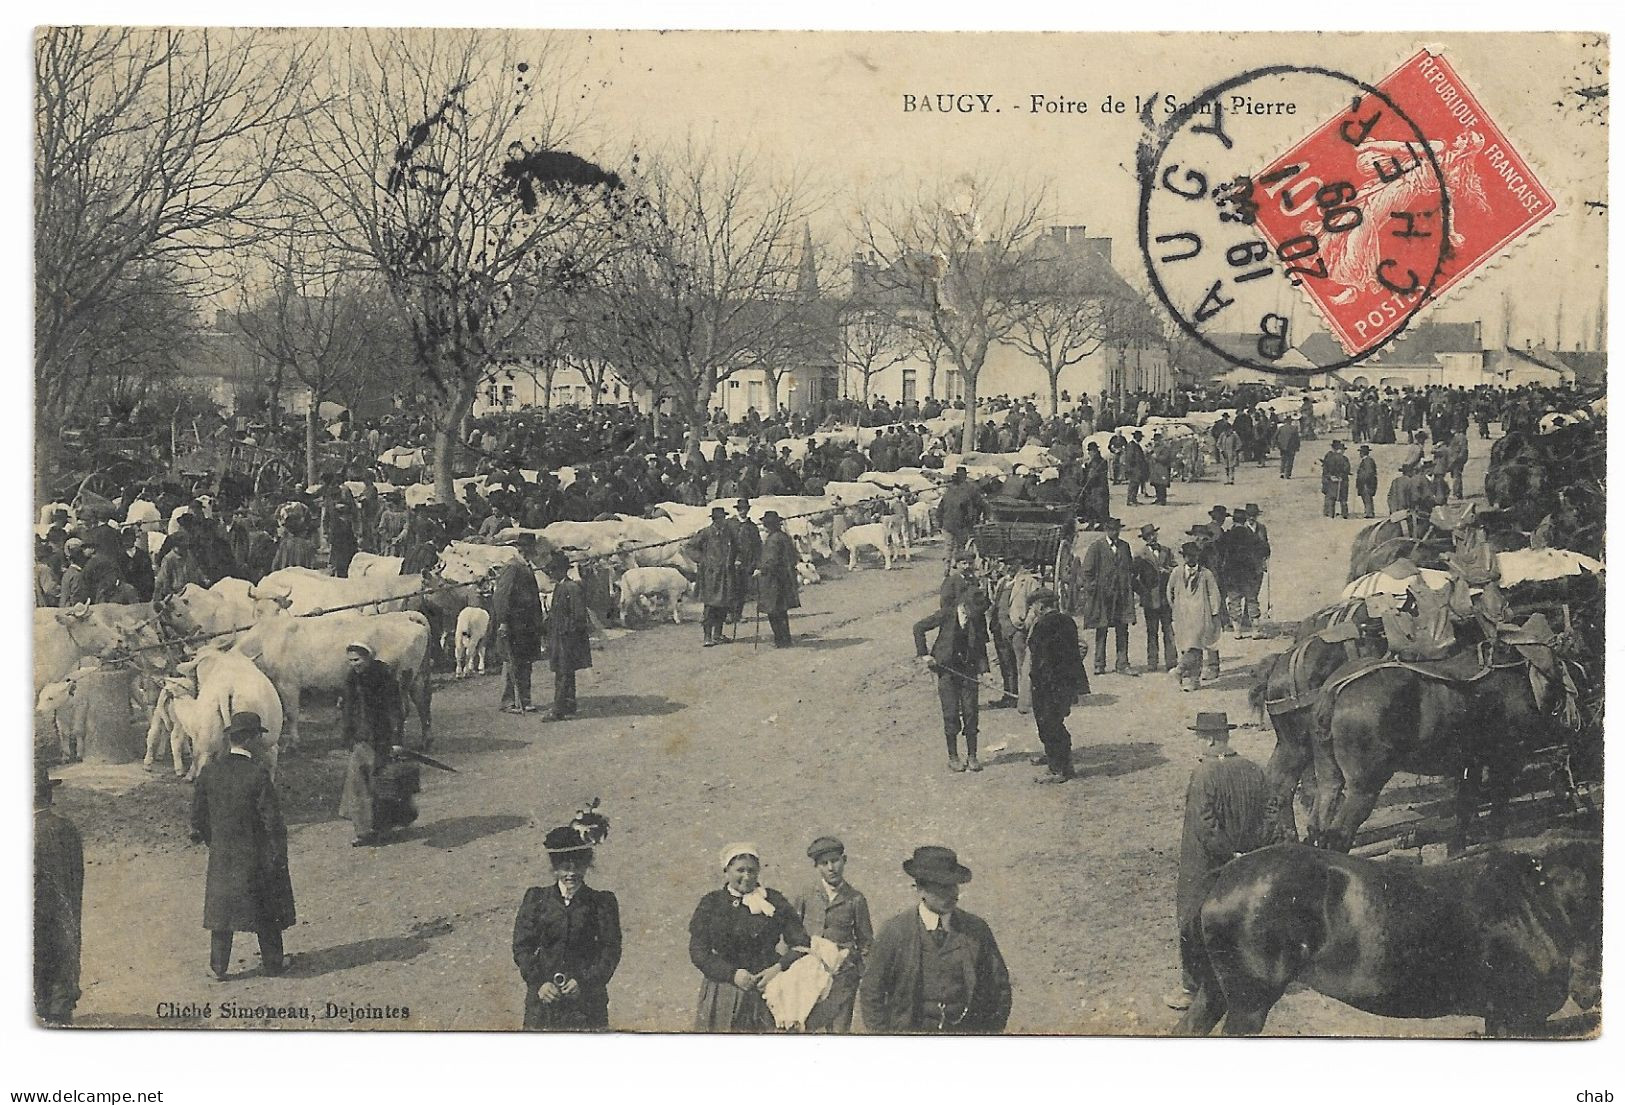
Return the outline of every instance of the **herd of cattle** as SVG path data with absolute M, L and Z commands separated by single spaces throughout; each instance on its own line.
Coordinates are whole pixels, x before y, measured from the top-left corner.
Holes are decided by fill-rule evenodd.
M 274 771 L 278 750 L 298 747 L 302 692 L 339 690 L 346 676 L 345 647 L 360 639 L 397 672 L 426 744 L 432 739 L 432 668 L 440 656 L 453 660 L 458 677 L 485 671 L 489 583 L 503 567 L 521 556 L 514 542 L 521 533 L 534 533 L 544 551 L 565 550 L 583 575 L 594 574 L 607 584 L 610 606 L 626 624 L 659 613 L 681 622 L 680 604 L 692 591 L 698 570 L 684 548 L 710 521 L 710 508 L 665 502 L 645 517 L 615 516 L 588 522 L 561 521 L 539 530 L 505 529 L 490 542 L 452 541 L 433 570 L 403 576 L 401 558 L 358 553 L 344 579 L 300 566 L 279 569 L 255 583 L 228 577 L 207 588 L 193 584 L 153 604 L 105 604 L 35 609 L 36 733 L 50 739 L 63 760 L 81 756 L 94 696 L 85 693 L 86 675 L 112 669 L 129 670 L 131 706 L 147 725 L 145 765 L 152 768 L 167 747 L 176 774 L 194 778 L 210 757 L 224 751 L 224 729 L 233 711 L 257 711 L 268 729 L 264 752 Z M 800 555 L 797 570 L 803 585 L 820 581 L 819 564 L 840 555 L 852 569 L 869 552 L 887 566 L 936 529 L 941 472 L 909 469 L 826 486 L 825 495 L 760 497 L 750 503 L 755 516 L 777 510 Z M 1005 475 L 1022 458 L 1010 454 L 976 465 L 976 471 Z M 545 602 L 555 581 L 536 571 Z M 161 525 L 148 535 L 156 545 L 164 536 Z M 130 510 L 133 518 L 149 505 L 138 501 Z M 41 519 L 64 506 L 50 503 Z

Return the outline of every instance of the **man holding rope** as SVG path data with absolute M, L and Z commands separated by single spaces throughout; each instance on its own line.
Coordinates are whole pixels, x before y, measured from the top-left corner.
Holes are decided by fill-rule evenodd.
M 915 623 L 912 629 L 917 658 L 923 670 L 936 672 L 950 771 L 958 772 L 983 770 L 977 756 L 980 676 L 990 670 L 987 651 L 988 633 L 986 613 L 991 603 L 981 589 L 964 593 L 955 605 L 943 607 Z M 925 636 L 929 629 L 939 630 L 928 653 Z M 963 733 L 967 758 L 962 762 L 959 755 L 959 737 Z

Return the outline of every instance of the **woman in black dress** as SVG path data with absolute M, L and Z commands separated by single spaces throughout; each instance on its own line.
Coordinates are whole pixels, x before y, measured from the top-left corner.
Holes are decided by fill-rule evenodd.
M 778 891 L 761 886 L 759 852 L 753 844 L 737 843 L 724 848 L 719 856 L 725 885 L 701 898 L 690 923 L 690 959 L 704 976 L 698 1000 L 695 1027 L 698 1032 L 771 1032 L 776 1026 L 762 994 L 769 982 L 808 950 L 811 942 L 790 902 Z
M 617 897 L 612 893 L 587 886 L 586 873 L 592 864 L 594 847 L 608 836 L 608 820 L 590 809 L 579 814 L 569 825 L 551 829 L 544 841 L 555 879 L 550 886 L 528 888 L 516 917 L 513 939 L 513 957 L 526 986 L 523 1027 L 528 1030 L 575 1031 L 609 1028 L 607 986 L 618 965 L 622 943 Z

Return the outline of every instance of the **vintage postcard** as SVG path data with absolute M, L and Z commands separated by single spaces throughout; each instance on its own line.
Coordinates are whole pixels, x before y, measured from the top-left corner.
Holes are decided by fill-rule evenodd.
M 1601 1021 L 1609 42 L 1603 33 L 929 33 L 61 27 L 33 34 L 34 1016 L 53 1033 L 74 1029 L 1595 1038 Z

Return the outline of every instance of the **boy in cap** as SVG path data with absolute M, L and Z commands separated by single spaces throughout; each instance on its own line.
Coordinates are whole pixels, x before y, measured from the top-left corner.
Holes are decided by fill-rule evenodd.
M 986 921 L 957 907 L 961 887 L 973 876 L 949 847 L 919 846 L 901 867 L 913 879 L 919 905 L 891 918 L 879 933 L 860 988 L 865 1028 L 870 1033 L 950 1033 L 987 1034 L 1003 1032 L 1011 1010 L 1011 989 L 1007 966 Z
M 806 1021 L 807 1030 L 849 1033 L 864 963 L 874 945 L 874 932 L 866 896 L 844 879 L 847 858 L 843 842 L 832 836 L 819 836 L 808 847 L 807 854 L 819 876 L 811 886 L 791 901 L 809 936 L 822 936 L 849 953 L 835 976 L 828 994 L 814 1006 Z
M 1200 940 L 1200 910 L 1218 871 L 1232 859 L 1270 843 L 1265 817 L 1268 789 L 1264 774 L 1257 764 L 1238 755 L 1229 745 L 1229 732 L 1236 728 L 1223 712 L 1200 712 L 1189 729 L 1205 742 L 1204 750 L 1190 778 L 1186 798 L 1176 895 L 1182 989 L 1164 1000 L 1171 1009 L 1187 1009 L 1199 985 L 1192 969 L 1192 955 Z

